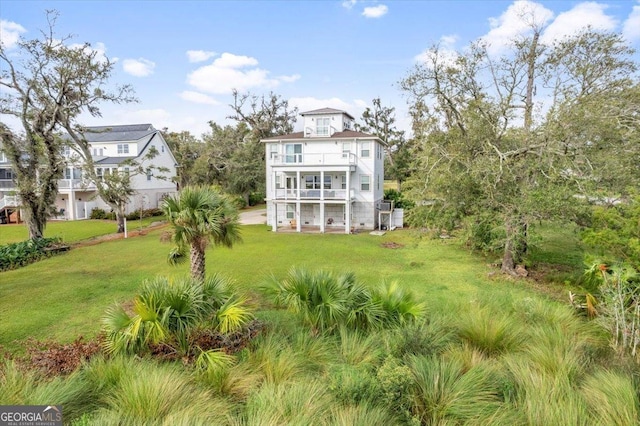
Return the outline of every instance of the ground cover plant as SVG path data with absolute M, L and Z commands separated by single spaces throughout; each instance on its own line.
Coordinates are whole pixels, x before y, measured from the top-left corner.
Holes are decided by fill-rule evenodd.
M 464 249 L 455 239 L 443 240 L 416 239 L 409 231 L 394 231 L 383 236 L 275 234 L 258 225 L 241 227 L 243 242 L 230 249 L 220 247 L 208 253 L 208 271 L 216 270 L 236 281 L 233 290 L 246 297 L 265 329 L 240 350 L 207 368 L 179 360 L 161 362 L 148 356 L 95 356 L 72 374 L 47 379 L 8 360 L 0 368 L 0 403 L 40 403 L 53 397 L 64 405 L 67 422 L 78 425 L 131 423 L 144 424 L 220 424 L 224 425 L 339 424 L 349 425 L 438 424 L 638 424 L 638 396 L 640 371 L 636 364 L 626 362 L 609 348 L 609 336 L 600 326 L 575 313 L 565 300 L 554 300 L 523 281 L 494 276 L 488 261 Z M 152 231 L 145 236 L 84 247 L 65 255 L 65 262 L 56 257 L 13 271 L 3 272 L 0 288 L 0 313 L 11 322 L 0 321 L 0 343 L 18 357 L 23 349 L 17 341 L 29 336 L 71 342 L 81 333 L 92 339 L 100 329 L 99 321 L 110 304 L 131 302 L 140 291 L 140 283 L 159 274 L 174 282 L 188 275 L 188 265 L 173 267 L 166 263 L 167 244 L 160 242 L 161 230 Z M 329 281 L 345 275 L 372 293 L 384 282 L 392 282 L 424 305 L 424 315 L 402 326 L 354 328 L 340 322 L 324 329 L 295 311 L 280 307 L 262 289 L 272 276 L 280 284 L 290 279 L 292 265 L 302 269 L 311 278 Z

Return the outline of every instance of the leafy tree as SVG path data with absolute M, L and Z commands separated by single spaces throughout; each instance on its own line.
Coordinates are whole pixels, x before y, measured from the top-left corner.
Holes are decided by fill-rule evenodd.
M 202 282 L 205 277 L 205 251 L 210 243 L 231 247 L 240 240 L 238 213 L 236 208 L 231 201 L 212 187 L 186 187 L 174 197 L 165 198 L 162 209 L 173 228 L 172 240 L 177 246 L 170 252 L 169 259 L 170 263 L 177 263 L 185 259 L 187 249 L 190 249 L 191 275 L 193 279 Z
M 380 98 L 375 98 L 372 100 L 373 108 L 367 107 L 362 115 L 363 125 L 356 124 L 356 129 L 363 132 L 370 133 L 376 136 L 384 142 L 385 156 L 385 177 L 396 180 L 398 185 L 398 192 L 402 182 L 408 177 L 411 157 L 408 145 L 404 135 L 404 131 L 398 130 L 395 125 L 395 107 L 383 107 Z
M 5 88 L 0 97 L 0 113 L 16 117 L 20 122 L 21 132 L 16 133 L 0 122 L 0 138 L 4 150 L 12 164 L 17 182 L 17 190 L 24 212 L 30 238 L 41 238 L 58 190 L 57 182 L 62 176 L 64 165 L 61 152 L 65 142 L 58 136 L 63 124 L 74 125 L 83 111 L 95 116 L 100 116 L 98 105 L 103 101 L 119 103 L 133 101 L 132 90 L 129 86 L 121 86 L 110 92 L 105 89 L 114 65 L 107 59 L 101 59 L 89 44 L 78 45 L 68 44 L 70 37 L 58 37 L 54 31 L 58 12 L 47 11 L 48 27 L 40 39 L 19 40 L 16 51 L 10 50 L 0 42 L 0 86 Z
M 488 245 L 502 248 L 502 270 L 515 275 L 515 265 L 523 261 L 528 245 L 528 226 L 532 221 L 546 219 L 575 219 L 580 212 L 578 193 L 590 198 L 598 181 L 609 175 L 604 169 L 594 169 L 594 156 L 615 155 L 631 147 L 629 137 L 634 131 L 617 131 L 614 116 L 626 123 L 633 122 L 638 113 L 638 105 L 630 105 L 625 109 L 615 100 L 633 90 L 635 65 L 629 58 L 632 52 L 620 35 L 586 31 L 552 46 L 544 46 L 538 41 L 543 27 L 533 25 L 529 37 L 514 42 L 510 51 L 497 58 L 490 55 L 484 43 L 476 42 L 453 59 L 441 53 L 436 45 L 429 51 L 427 62 L 418 65 L 400 84 L 412 98 L 413 127 L 420 145 L 417 156 L 416 173 L 411 183 L 414 196 L 435 201 L 432 206 L 418 209 L 436 211 L 432 218 L 456 219 L 449 224 L 459 223 L 465 217 L 479 233 L 471 237 L 489 238 Z M 604 120 L 595 117 L 604 108 L 612 118 Z M 593 119 L 586 131 L 580 131 L 576 126 Z M 582 119 L 575 127 L 570 120 L 575 117 Z M 610 153 L 601 149 L 606 146 L 614 147 Z
M 273 93 L 259 97 L 250 93 L 242 94 L 235 90 L 233 91 L 234 101 L 231 107 L 233 112 L 228 118 L 237 121 L 237 126 L 235 131 L 240 133 L 235 136 L 231 153 L 224 162 L 226 169 L 224 187 L 229 192 L 243 196 L 249 205 L 249 195 L 253 192 L 264 191 L 265 149 L 259 140 L 269 137 L 293 132 L 294 125 L 298 111 L 297 108 L 289 109 L 288 101 Z M 220 139 L 214 139 L 216 146 L 222 142 L 230 142 L 225 138 Z M 229 129 L 225 127 L 225 133 L 229 133 Z M 214 133 L 217 129 L 212 125 Z
M 206 174 L 206 170 L 203 174 L 200 160 L 204 159 L 206 146 L 203 142 L 199 140 L 188 131 L 174 132 L 170 132 L 167 128 L 163 128 L 162 134 L 173 154 L 179 166 L 177 181 L 178 187 L 182 188 L 190 185 L 194 185 L 212 183 L 212 181 L 208 180 Z

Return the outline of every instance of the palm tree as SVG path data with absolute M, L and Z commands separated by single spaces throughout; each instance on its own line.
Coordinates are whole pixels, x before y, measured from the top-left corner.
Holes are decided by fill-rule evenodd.
M 234 243 L 240 241 L 238 214 L 237 208 L 232 204 L 228 198 L 212 187 L 185 187 L 177 196 L 164 199 L 163 210 L 173 228 L 172 240 L 177 246 L 169 253 L 169 262 L 175 264 L 185 259 L 187 248 L 189 248 L 191 264 L 190 268 L 192 279 L 203 283 L 205 276 L 205 249 L 211 244 L 232 247 Z

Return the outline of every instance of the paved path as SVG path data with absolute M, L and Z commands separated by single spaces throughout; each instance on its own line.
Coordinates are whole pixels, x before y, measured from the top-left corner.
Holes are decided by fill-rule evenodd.
M 253 210 L 248 211 L 240 212 L 240 223 L 244 225 L 257 224 L 266 224 L 266 207 L 261 209 Z

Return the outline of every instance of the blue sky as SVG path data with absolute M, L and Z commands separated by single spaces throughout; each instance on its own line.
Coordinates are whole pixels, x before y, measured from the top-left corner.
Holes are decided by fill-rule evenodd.
M 45 9 L 57 9 L 60 13 L 57 28 L 58 35 L 74 34 L 76 43 L 90 42 L 94 49 L 116 61 L 112 82 L 132 84 L 140 102 L 122 106 L 102 105 L 102 119 L 83 117 L 83 124 L 100 125 L 150 122 L 157 128 L 167 127 L 173 131 L 188 130 L 198 136 L 207 129 L 209 119 L 224 125 L 230 112 L 232 88 L 260 95 L 273 91 L 304 111 L 327 106 L 346 110 L 358 118 L 374 97 L 381 97 L 384 105 L 396 107 L 399 126 L 408 130 L 407 106 L 397 84 L 420 59 L 420 54 L 436 42 L 444 49 L 461 49 L 471 41 L 483 37 L 497 53 L 508 40 L 525 32 L 518 16 L 523 9 L 531 10 L 546 26 L 544 38 L 551 41 L 590 25 L 597 28 L 621 32 L 636 49 L 640 48 L 640 1 L 583 2 L 579 1 L 358 1 L 62 1 L 0 0 L 0 40 L 7 50 L 11 50 L 17 37 L 33 38 L 46 26 Z

